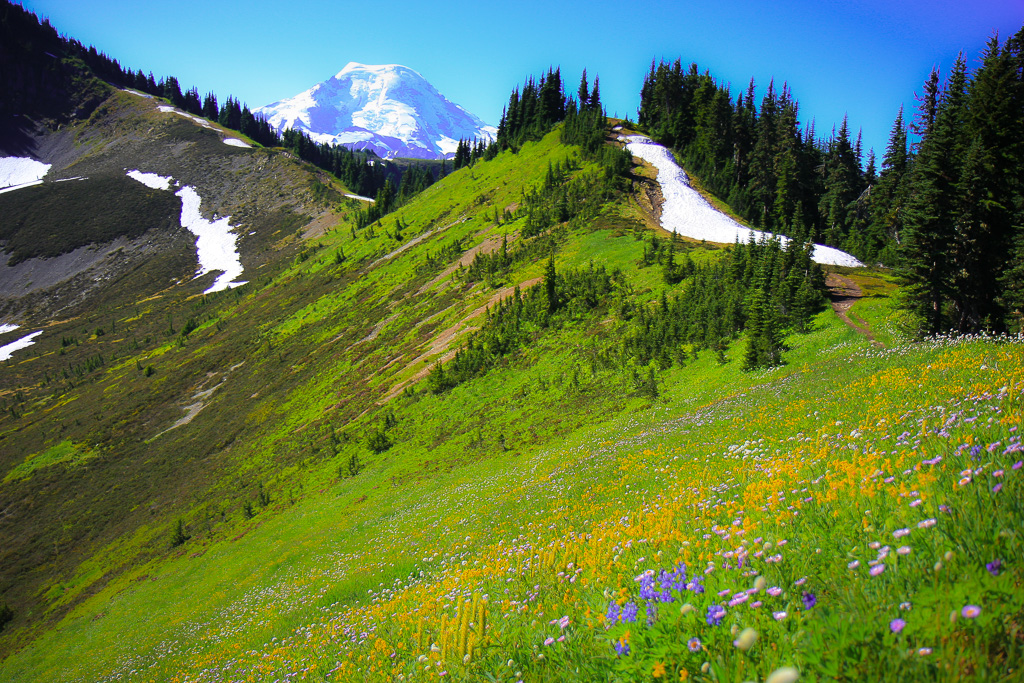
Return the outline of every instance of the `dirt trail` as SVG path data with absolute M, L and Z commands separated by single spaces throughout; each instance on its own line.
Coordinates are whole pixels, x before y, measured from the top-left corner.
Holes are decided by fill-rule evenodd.
M 835 273 L 828 273 L 826 280 L 826 285 L 829 290 L 830 303 L 837 316 L 847 325 L 859 333 L 867 337 L 872 344 L 879 347 L 884 346 L 881 342 L 877 341 L 869 329 L 859 320 L 855 321 L 849 316 L 848 312 L 855 302 L 863 297 L 863 292 L 857 284 L 849 278 Z

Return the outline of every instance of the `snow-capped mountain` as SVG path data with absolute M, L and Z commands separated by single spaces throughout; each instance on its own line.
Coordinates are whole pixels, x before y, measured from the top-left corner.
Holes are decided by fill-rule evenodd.
M 276 130 L 299 129 L 318 142 L 342 144 L 354 149 L 371 149 L 382 157 L 442 158 L 454 155 L 459 140 L 492 139 L 496 134 L 496 129 L 447 99 L 417 72 L 402 65 L 367 65 L 351 62 L 335 76 L 295 96 L 256 109 L 254 113 L 262 114 Z

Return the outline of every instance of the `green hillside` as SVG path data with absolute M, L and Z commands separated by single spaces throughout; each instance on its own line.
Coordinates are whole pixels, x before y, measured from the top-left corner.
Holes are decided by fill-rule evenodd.
M 525 239 L 518 204 L 556 168 L 571 168 L 564 183 L 598 170 L 555 133 L 454 173 L 378 224 L 356 232 L 342 220 L 246 287 L 153 310 L 141 301 L 103 311 L 120 346 L 75 323 L 17 358 L 22 397 L 3 419 L 5 453 L 22 453 L 3 486 L 9 500 L 64 489 L 75 520 L 36 532 L 57 542 L 45 570 L 57 578 L 21 602 L 5 640 L 26 645 L 3 662 L 5 680 L 269 680 L 290 673 L 303 680 L 430 679 L 446 674 L 465 680 L 585 680 L 705 677 L 754 679 L 791 664 L 810 677 L 876 677 L 897 669 L 912 678 L 1006 672 L 1021 647 L 1011 638 L 1020 543 L 1015 531 L 1022 357 L 1018 342 L 979 339 L 876 348 L 827 310 L 816 315 L 807 333 L 788 336 L 784 367 L 742 373 L 744 341 L 676 363 L 615 366 L 596 352 L 633 326 L 614 301 L 558 318 L 488 372 L 439 394 L 427 389 L 431 366 L 452 354 L 501 299 L 542 281 L 553 248 L 555 268 L 621 268 L 619 297 L 646 306 L 688 284 L 667 285 L 657 263 L 640 267 L 651 247 L 645 214 L 632 196 L 646 181 L 640 168 L 590 216 Z M 889 340 L 898 335 L 884 278 L 860 272 L 865 297 L 850 312 Z M 73 380 L 26 386 L 34 373 L 114 348 L 118 357 Z M 541 245 L 500 273 L 474 280 L 468 273 L 474 254 L 501 252 L 536 242 Z M 657 583 L 656 615 L 645 617 L 637 576 L 650 568 Z M 679 246 L 693 263 L 714 262 L 726 253 L 708 245 Z M 680 562 L 705 590 L 665 589 Z M 94 528 L 94 538 L 72 550 L 59 539 L 83 524 Z M 733 646 L 732 625 L 761 634 L 749 651 Z M 772 590 L 727 606 L 761 575 Z M 129 348 L 145 324 L 154 327 L 148 347 Z M 707 624 L 712 604 L 726 609 L 721 626 Z M 946 618 L 970 605 L 981 606 L 981 617 Z M 621 609 L 641 607 L 637 622 L 622 623 Z M 883 615 L 850 627 L 848 613 Z M 204 405 L 186 425 L 174 426 L 197 403 Z M 886 568 L 875 578 L 867 572 L 869 559 Z M 75 329 L 75 344 L 58 346 Z
M 623 152 L 618 137 L 634 124 L 605 119 L 596 91 L 585 107 L 564 99 L 557 70 L 517 91 L 496 145 L 459 159 L 461 166 L 379 218 L 315 156 L 326 150 L 224 145 L 233 128 L 161 109 L 166 101 L 109 87 L 68 58 L 27 99 L 49 117 L 19 131 L 53 160 L 55 181 L 0 196 L 0 233 L 12 267 L 40 273 L 46 257 L 96 251 L 92 264 L 49 286 L 4 293 L 0 314 L 16 316 L 23 329 L 0 333 L 0 346 L 40 329 L 36 343 L 3 361 L 0 388 L 0 681 L 607 681 L 1020 680 L 1024 610 L 1022 520 L 1024 350 L 1021 336 L 918 337 L 898 277 L 888 270 L 819 268 L 797 241 L 720 245 L 681 239 L 659 228 L 655 172 Z M 177 203 L 124 177 L 130 168 L 174 177 L 203 195 L 203 216 L 232 216 L 247 284 L 208 295 L 213 274 L 196 278 L 195 239 L 177 224 Z

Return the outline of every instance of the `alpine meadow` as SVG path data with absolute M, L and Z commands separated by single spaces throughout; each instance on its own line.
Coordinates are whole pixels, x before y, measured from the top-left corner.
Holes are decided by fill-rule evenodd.
M 3 0 L 0 24 L 0 680 L 21 682 L 560 681 L 1022 681 L 1024 672 L 1024 28 L 923 77 L 916 108 L 898 111 L 884 153 L 865 150 L 855 121 L 806 122 L 794 90 L 780 80 L 736 89 L 706 68 L 658 56 L 639 83 L 636 116 L 608 116 L 600 75 L 549 67 L 514 86 L 494 127 L 452 102 L 408 66 L 352 64 L 300 95 L 262 107 L 149 72 L 68 36 L 18 3 Z

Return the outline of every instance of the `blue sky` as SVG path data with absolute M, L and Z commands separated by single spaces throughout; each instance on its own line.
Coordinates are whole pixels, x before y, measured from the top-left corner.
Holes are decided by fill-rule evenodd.
M 194 0 L 155 2 L 133 0 L 24 0 L 25 7 L 48 19 L 59 30 L 118 59 L 125 66 L 177 77 L 183 86 L 216 93 L 221 100 L 230 93 L 254 107 L 291 96 L 335 74 L 350 61 L 372 64 L 399 63 L 417 70 L 451 100 L 495 125 L 512 89 L 528 76 L 558 65 L 573 91 L 583 69 L 600 76 L 602 97 L 609 113 L 636 118 L 641 83 L 653 59 L 693 61 L 739 92 L 753 76 L 760 94 L 771 78 L 788 82 L 801 107 L 801 122 L 815 119 L 818 133 L 826 133 L 848 113 L 852 130 L 863 129 L 865 150 L 873 146 L 880 157 L 899 106 L 915 109 L 914 95 L 934 66 L 946 73 L 957 53 L 963 51 L 973 67 L 988 38 L 997 31 L 1004 38 L 1024 26 L 1024 0 L 792 0 L 592 1 L 526 0 L 517 3 L 306 0 L 302 2 Z

